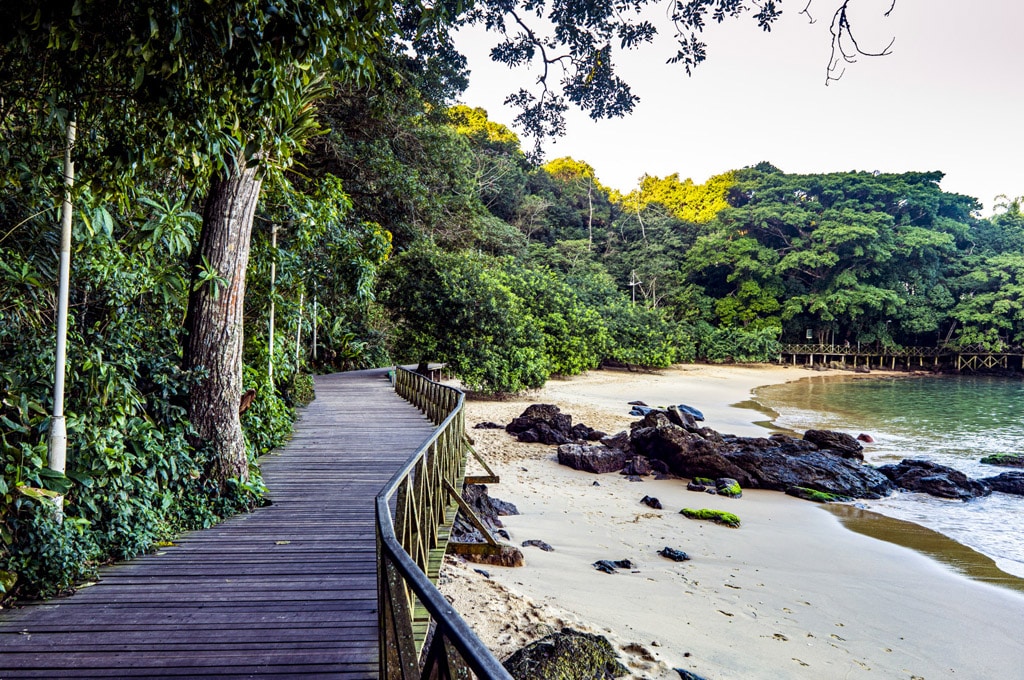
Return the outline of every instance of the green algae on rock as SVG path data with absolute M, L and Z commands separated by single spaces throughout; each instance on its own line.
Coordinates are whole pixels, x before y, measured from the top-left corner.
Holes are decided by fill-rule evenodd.
M 740 518 L 736 515 L 732 513 L 724 511 L 711 509 L 698 509 L 684 508 L 679 513 L 691 519 L 706 520 L 736 528 L 740 526 Z

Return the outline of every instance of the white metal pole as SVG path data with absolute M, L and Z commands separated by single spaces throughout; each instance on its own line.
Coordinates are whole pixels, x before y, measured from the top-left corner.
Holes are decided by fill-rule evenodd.
M 67 125 L 64 170 L 65 191 L 61 215 L 61 243 L 59 259 L 59 279 L 56 348 L 52 417 L 49 431 L 48 452 L 48 468 L 64 474 L 66 467 L 67 435 L 65 417 L 63 412 L 66 363 L 66 352 L 72 225 L 72 192 L 74 181 L 74 165 L 72 159 L 72 149 L 75 143 L 76 129 L 76 122 L 73 116 Z M 62 499 L 58 499 L 58 509 L 60 508 Z
M 271 388 L 273 388 L 274 348 L 275 312 L 275 302 L 274 297 L 276 282 L 276 265 L 278 225 L 272 225 L 272 238 L 270 296 L 269 327 L 268 364 L 268 380 Z
M 317 317 L 318 303 L 317 296 L 314 296 L 312 320 L 312 331 L 313 339 L 312 354 L 314 361 L 317 359 Z
M 297 374 L 299 370 L 300 349 L 302 316 L 304 297 L 304 291 L 300 291 L 300 294 L 298 320 L 296 333 L 295 352 L 295 370 Z

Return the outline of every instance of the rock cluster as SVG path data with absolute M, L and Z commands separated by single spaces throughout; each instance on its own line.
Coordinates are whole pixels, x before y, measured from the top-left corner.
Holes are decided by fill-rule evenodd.
M 864 464 L 857 455 L 861 447 L 851 436 L 812 430 L 811 439 L 797 439 L 779 434 L 767 438 L 739 437 L 721 434 L 708 428 L 687 427 L 671 422 L 665 414 L 653 412 L 631 426 L 631 444 L 635 452 L 666 463 L 672 473 L 682 477 L 731 478 L 743 488 L 758 488 L 784 491 L 790 487 L 797 486 L 833 494 L 862 498 L 880 498 L 895 489 L 893 483 L 874 468 Z M 841 448 L 822 448 L 825 443 Z
M 969 478 L 963 473 L 950 467 L 924 460 L 905 459 L 899 463 L 883 466 L 878 470 L 894 482 L 899 488 L 909 491 L 927 493 L 937 497 L 966 500 L 990 494 L 991 490 L 988 484 Z
M 559 407 L 549 404 L 535 404 L 528 407 L 520 416 L 516 418 L 505 428 L 507 432 L 516 436 L 518 441 L 530 443 L 537 442 L 552 445 L 560 445 L 573 442 L 598 441 L 606 435 L 583 424 L 573 425 L 571 416 L 560 411 Z
M 1024 495 L 1024 472 L 1013 471 L 977 481 L 954 469 L 928 461 L 910 460 L 877 468 L 864 463 L 862 441 L 871 441 L 871 437 L 824 430 L 809 430 L 799 439 L 778 433 L 767 437 L 737 437 L 700 426 L 692 415 L 673 406 L 666 409 L 645 409 L 645 416 L 631 425 L 630 431 L 608 436 L 582 424 L 573 425 L 571 417 L 550 404 L 534 404 L 505 428 L 523 441 L 558 444 L 558 462 L 573 468 L 599 474 L 618 471 L 635 481 L 652 474 L 659 478 L 674 476 L 692 479 L 688 489 L 737 496 L 742 488 L 777 490 L 815 502 L 881 498 L 898 489 L 966 500 L 990 494 L 992 490 Z M 997 464 L 1018 464 L 1018 457 L 1002 456 Z

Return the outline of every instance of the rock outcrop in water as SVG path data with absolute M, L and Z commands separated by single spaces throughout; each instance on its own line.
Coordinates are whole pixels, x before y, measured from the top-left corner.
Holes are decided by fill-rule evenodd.
M 950 467 L 924 460 L 905 459 L 898 464 L 882 466 L 879 471 L 896 484 L 899 488 L 909 491 L 927 493 L 934 496 L 953 499 L 968 500 L 990 494 L 991 490 L 988 484 L 970 478 L 963 473 Z
M 989 486 L 992 490 L 1005 493 L 1024 496 L 1024 470 L 1012 470 L 996 476 L 985 478 L 979 481 Z

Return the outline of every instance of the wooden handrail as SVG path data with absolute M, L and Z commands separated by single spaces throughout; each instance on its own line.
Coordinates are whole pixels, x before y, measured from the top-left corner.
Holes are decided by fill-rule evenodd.
M 461 487 L 466 462 L 464 404 L 464 393 L 406 369 L 397 368 L 394 379 L 396 392 L 421 410 L 437 427 L 427 441 L 412 455 L 375 498 L 378 563 L 378 601 L 380 641 L 380 677 L 389 680 L 470 678 L 470 673 L 483 680 L 512 680 L 510 676 L 430 580 L 436 577 L 456 508 L 446 489 Z

